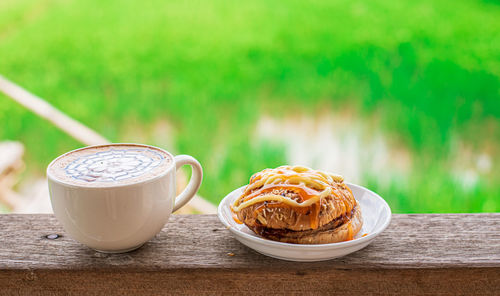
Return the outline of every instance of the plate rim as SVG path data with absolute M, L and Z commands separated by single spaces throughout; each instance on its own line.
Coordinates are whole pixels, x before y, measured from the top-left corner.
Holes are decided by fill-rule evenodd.
M 243 232 L 230 225 L 229 223 L 222 214 L 223 204 L 233 193 L 246 187 L 247 185 L 242 186 L 235 189 L 226 195 L 220 202 L 217 208 L 217 214 L 219 219 L 235 236 L 244 238 L 259 244 L 274 247 L 285 247 L 304 250 L 327 249 L 334 249 L 353 246 L 365 242 L 371 241 L 387 228 L 392 219 L 392 212 L 387 202 L 379 195 L 371 190 L 359 185 L 347 182 L 345 183 L 350 187 L 356 187 L 359 189 L 369 192 L 382 201 L 383 207 L 388 213 L 388 217 L 379 230 L 362 237 L 348 241 L 323 244 L 299 244 L 287 243 L 266 239 Z

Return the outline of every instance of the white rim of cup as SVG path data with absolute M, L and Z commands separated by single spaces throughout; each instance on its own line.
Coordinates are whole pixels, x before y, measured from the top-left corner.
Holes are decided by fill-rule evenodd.
M 175 157 L 169 152 L 161 148 L 151 145 L 136 143 L 110 143 L 108 144 L 104 144 L 92 145 L 83 147 L 69 151 L 57 157 L 49 163 L 46 170 L 46 174 L 48 179 L 53 182 L 69 187 L 77 188 L 96 189 L 100 189 L 115 188 L 132 186 L 140 184 L 144 184 L 155 181 L 169 173 L 175 166 Z M 108 185 L 92 186 L 92 184 L 86 185 L 88 184 L 82 185 L 69 183 L 58 179 L 50 173 L 50 167 L 59 159 L 71 153 L 82 150 L 92 148 L 102 147 L 109 146 L 126 146 L 124 145 L 156 149 L 162 151 L 170 157 L 172 161 L 165 171 L 157 175 L 150 179 L 124 184 L 115 184 L 111 183 Z

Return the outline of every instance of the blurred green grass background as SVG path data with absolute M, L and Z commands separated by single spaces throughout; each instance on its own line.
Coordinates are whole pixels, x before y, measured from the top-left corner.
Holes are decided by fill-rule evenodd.
M 360 183 L 381 194 L 396 212 L 475 212 L 500 210 L 500 172 L 497 158 L 500 141 L 500 6 L 494 1 L 286 1 L 147 1 L 1 0 L 0 5 L 0 74 L 14 81 L 115 142 L 142 142 L 157 145 L 173 152 L 193 155 L 203 163 L 205 175 L 200 194 L 215 204 L 231 190 L 246 183 L 253 172 L 287 163 L 287 144 L 256 139 L 255 126 L 263 114 L 277 119 L 302 115 L 312 117 L 320 113 L 338 114 L 350 109 L 352 122 L 364 122 L 369 131 L 383 131 L 392 145 L 405 148 L 411 155 L 411 171 L 382 182 L 383 168 L 364 171 Z M 26 145 L 27 175 L 42 175 L 47 164 L 56 156 L 81 145 L 49 124 L 0 94 L 0 139 L 18 140 Z M 476 164 L 485 157 L 487 165 Z

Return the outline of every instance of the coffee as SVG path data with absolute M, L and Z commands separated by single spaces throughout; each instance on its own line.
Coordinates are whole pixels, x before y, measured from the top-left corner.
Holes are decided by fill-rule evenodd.
M 130 184 L 143 181 L 148 180 L 164 172 L 168 168 L 173 165 L 173 159 L 169 154 L 162 150 L 154 147 L 135 144 L 111 144 L 102 146 L 88 147 L 69 152 L 59 157 L 50 164 L 48 171 L 54 179 L 66 183 L 82 186 L 101 187 Z
M 67 234 L 82 243 L 98 251 L 116 253 L 124 252 L 136 249 L 159 233 L 167 222 L 171 213 L 186 204 L 196 193 L 201 185 L 203 173 L 202 168 L 198 161 L 189 155 L 178 155 L 174 157 L 167 151 L 147 145 L 118 143 L 87 147 L 69 152 L 55 159 L 49 166 L 47 170 L 48 184 L 52 207 L 55 215 L 64 228 Z M 186 187 L 180 194 L 176 196 L 176 170 L 185 165 L 191 166 L 192 170 L 191 178 Z

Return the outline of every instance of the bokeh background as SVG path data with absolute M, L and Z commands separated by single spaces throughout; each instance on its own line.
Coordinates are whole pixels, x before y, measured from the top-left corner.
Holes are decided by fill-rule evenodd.
M 342 174 L 348 180 L 365 186 L 381 194 L 396 212 L 481 212 L 500 211 L 500 169 L 498 156 L 500 139 L 500 2 L 467 0 L 447 1 L 424 0 L 420 1 L 260 1 L 152 1 L 0 0 L 0 74 L 14 81 L 114 142 L 138 142 L 156 145 L 172 152 L 189 154 L 199 159 L 206 172 L 200 195 L 216 204 L 230 191 L 247 183 L 252 172 L 285 164 L 301 164 Z M 21 141 L 26 147 L 24 179 L 43 175 L 46 165 L 57 155 L 83 145 L 0 93 L 0 139 Z

